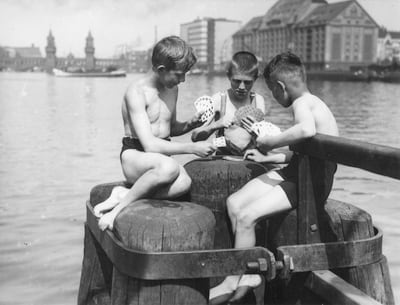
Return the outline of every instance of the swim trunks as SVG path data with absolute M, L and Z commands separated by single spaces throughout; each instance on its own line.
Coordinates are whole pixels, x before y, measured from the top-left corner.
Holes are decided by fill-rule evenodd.
M 316 202 L 321 202 L 325 203 L 332 189 L 334 179 L 334 175 L 337 169 L 337 165 L 336 163 L 316 158 L 310 158 L 310 165 L 311 177 L 314 189 L 319 191 L 314 191 L 315 198 Z M 298 186 L 298 174 L 299 158 L 298 154 L 294 153 L 292 158 L 287 166 L 277 171 L 281 175 L 284 180 L 279 184 L 286 194 L 293 208 L 296 207 L 298 203 L 298 196 L 297 192 Z
M 120 154 L 120 160 L 122 155 L 122 154 L 125 150 L 130 149 L 134 149 L 139 151 L 144 152 L 144 149 L 139 139 L 137 138 L 127 137 L 123 137 L 122 140 L 122 146 Z M 164 140 L 170 141 L 170 138 L 165 138 Z

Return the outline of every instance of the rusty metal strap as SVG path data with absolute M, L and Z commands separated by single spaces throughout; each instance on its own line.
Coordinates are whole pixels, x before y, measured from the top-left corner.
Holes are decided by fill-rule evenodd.
M 221 276 L 225 276 L 233 274 L 256 273 L 265 273 L 266 277 L 271 279 L 275 277 L 275 264 L 274 255 L 265 248 L 259 247 L 244 249 L 205 250 L 193 251 L 169 252 L 147 252 L 130 249 L 124 246 L 111 231 L 107 230 L 103 232 L 98 227 L 98 221 L 89 202 L 87 202 L 87 220 L 86 224 L 97 242 L 99 243 L 106 254 L 115 267 L 122 273 L 134 278 L 148 280 L 174 279 L 193 278 L 205 278 Z
M 327 243 L 318 243 L 302 245 L 298 245 L 282 246 L 277 248 L 277 260 L 282 260 L 290 258 L 291 272 L 302 272 L 320 270 L 325 270 L 339 268 L 345 268 L 354 267 L 362 265 L 366 265 L 378 262 L 382 257 L 382 231 L 375 227 L 375 235 L 371 238 L 359 240 Z

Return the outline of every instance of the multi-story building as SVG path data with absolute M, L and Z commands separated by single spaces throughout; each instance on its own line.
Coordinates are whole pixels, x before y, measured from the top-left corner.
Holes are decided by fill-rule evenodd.
M 26 71 L 37 70 L 41 69 L 44 63 L 44 59 L 40 51 L 39 47 L 33 45 L 29 47 L 0 47 L 0 70 L 7 69 L 18 71 Z
M 30 47 L 0 47 L 0 70 L 26 71 L 39 70 L 50 72 L 55 68 L 72 71 L 79 70 L 89 71 L 94 70 L 107 70 L 111 69 L 122 68 L 128 71 L 147 71 L 149 67 L 148 58 L 148 51 L 139 51 L 121 55 L 116 58 L 96 58 L 95 54 L 94 39 L 90 31 L 86 39 L 85 50 L 85 58 L 77 58 L 71 53 L 64 57 L 56 57 L 57 50 L 54 36 L 50 30 L 47 39 L 47 43 L 45 49 L 46 57 L 42 56 L 39 48 L 33 45 Z
M 206 70 L 210 72 L 223 70 L 227 61 L 232 57 L 232 34 L 236 32 L 241 26 L 241 21 L 230 20 L 223 18 L 199 18 L 191 22 L 181 24 L 180 29 L 180 35 L 195 51 L 198 60 L 197 65 L 198 69 Z
M 378 39 L 377 52 L 378 62 L 385 62 L 389 63 L 395 61 L 400 64 L 400 32 L 390 31 L 382 28 L 379 30 Z
M 234 51 L 245 50 L 252 51 L 266 62 L 278 53 L 289 50 L 297 54 L 302 58 L 308 69 L 315 70 L 346 70 L 353 66 L 362 66 L 376 62 L 377 56 L 376 48 L 379 28 L 377 24 L 361 6 L 356 0 L 345 1 L 330 4 L 324 0 L 278 0 L 265 15 L 254 18 L 241 29 L 233 35 Z

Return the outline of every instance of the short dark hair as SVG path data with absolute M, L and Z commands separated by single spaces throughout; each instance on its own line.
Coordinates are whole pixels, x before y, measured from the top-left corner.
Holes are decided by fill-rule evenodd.
M 181 69 L 184 71 L 188 71 L 196 63 L 197 59 L 192 48 L 187 44 L 184 40 L 177 36 L 169 36 L 164 38 L 157 42 L 153 49 L 152 56 L 152 65 L 156 68 L 161 65 L 165 66 L 167 70 Z
M 306 73 L 305 68 L 300 58 L 295 54 L 288 51 L 288 52 L 281 53 L 275 56 L 267 65 L 264 70 L 263 75 L 267 83 L 271 80 L 271 76 L 275 74 L 283 74 L 287 76 L 294 77 L 299 77 L 304 83 L 306 80 Z
M 234 69 L 245 74 L 247 74 L 251 75 L 256 79 L 258 76 L 259 72 L 258 68 L 259 66 L 257 58 L 253 53 L 245 51 L 239 51 L 233 55 L 232 60 L 228 63 L 227 70 L 227 77 L 231 77 Z

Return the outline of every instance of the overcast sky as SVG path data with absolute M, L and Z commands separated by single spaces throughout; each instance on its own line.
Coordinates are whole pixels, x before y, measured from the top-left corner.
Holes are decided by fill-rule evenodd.
M 124 44 L 132 44 L 139 48 L 151 47 L 155 40 L 155 27 L 157 26 L 157 38 L 173 34 L 179 35 L 179 25 L 193 20 L 197 17 L 222 17 L 235 20 L 240 20 L 244 24 L 254 16 L 262 15 L 278 0 L 131 0 L 0 0 L 0 46 L 28 46 L 33 44 L 41 48 L 42 56 L 45 52 L 46 38 L 50 28 L 55 36 L 58 56 L 65 56 L 70 52 L 79 57 L 84 55 L 85 39 L 90 29 L 94 38 L 96 57 L 111 57 L 114 53 L 117 46 Z M 400 0 L 357 0 L 375 20 L 378 24 L 386 26 L 390 30 L 400 31 Z M 339 0 L 327 0 L 331 3 Z

